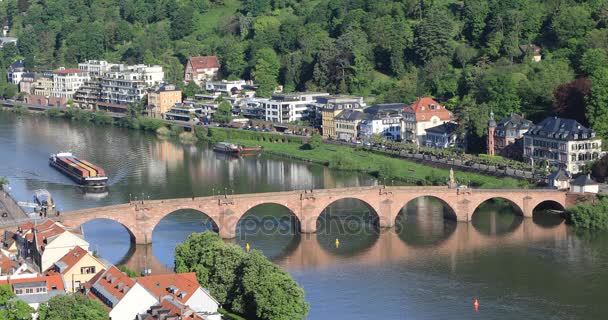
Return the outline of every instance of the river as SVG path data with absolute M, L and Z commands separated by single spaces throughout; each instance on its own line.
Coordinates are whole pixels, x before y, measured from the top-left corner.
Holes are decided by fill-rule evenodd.
M 398 218 L 398 228 L 379 230 L 371 223 L 374 214 L 359 200 L 342 200 L 331 205 L 319 222 L 322 226 L 317 235 L 300 235 L 287 228 L 278 227 L 277 220 L 290 217 L 286 209 L 273 205 L 255 206 L 240 222 L 235 243 L 261 250 L 271 259 L 290 273 L 304 289 L 311 308 L 308 319 L 470 319 L 475 317 L 497 319 L 576 319 L 603 318 L 608 311 L 605 301 L 608 284 L 608 235 L 585 236 L 576 234 L 557 217 L 540 212 L 532 219 L 519 218 L 506 202 L 487 202 L 474 214 L 472 224 L 458 223 L 443 219 L 444 206 L 438 199 L 421 198 L 405 206 Z M 160 139 L 152 134 L 112 127 L 100 127 L 37 116 L 20 116 L 0 111 L 0 175 L 9 177 L 12 193 L 19 201 L 30 201 L 34 190 L 44 188 L 50 191 L 61 211 L 123 203 L 136 198 L 155 199 L 211 195 L 215 193 L 240 193 L 374 185 L 378 182 L 369 175 L 331 170 L 322 166 L 265 155 L 235 159 L 219 156 L 206 146 L 185 145 L 177 141 Z M 124 263 L 138 271 L 149 267 L 153 273 L 169 271 L 173 263 L 173 249 L 191 233 L 211 229 L 211 222 L 201 213 L 187 210 L 171 213 L 153 231 L 153 245 L 137 246 L 130 244 L 128 232 L 120 224 L 106 220 L 96 220 L 83 225 L 85 236 L 94 250 L 112 263 Z M 111 178 L 108 193 L 89 195 L 60 173 L 48 166 L 48 155 L 59 151 L 69 151 L 104 168 Z M 479 298 L 480 307 L 477 313 L 473 307 L 474 298 Z

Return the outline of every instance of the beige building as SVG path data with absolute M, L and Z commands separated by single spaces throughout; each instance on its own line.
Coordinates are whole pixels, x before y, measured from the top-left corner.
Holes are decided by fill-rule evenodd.
M 199 56 L 197 57 L 191 57 L 186 64 L 184 77 L 185 83 L 189 83 L 190 81 L 194 81 L 198 86 L 202 86 L 204 82 L 209 81 L 216 79 L 220 68 L 220 64 L 218 58 L 215 56 Z
M 84 249 L 78 246 L 71 250 L 59 260 L 55 262 L 50 268 L 46 270 L 46 275 L 59 274 L 63 277 L 65 288 L 67 292 L 76 292 L 80 289 L 80 285 L 85 283 L 92 279 L 96 274 L 102 270 L 104 270 L 108 267 L 99 259 L 95 257 Z
M 366 119 L 366 114 L 361 111 L 349 109 L 343 110 L 335 117 L 335 137 L 339 140 L 351 142 L 357 141 L 359 134 L 359 126 L 362 120 Z
M 436 101 L 429 97 L 424 97 L 416 100 L 416 101 L 403 109 L 403 122 L 401 126 L 402 132 L 401 136 L 405 142 L 416 143 L 420 145 L 424 145 L 426 141 L 426 129 L 435 127 L 453 120 L 453 115 L 446 107 L 441 105 Z
M 173 85 L 164 85 L 155 90 L 149 91 L 148 94 L 148 109 L 149 115 L 158 118 L 162 118 L 162 114 L 168 112 L 174 105 L 182 102 L 182 91 L 178 89 Z
M 45 97 L 51 96 L 51 95 L 53 88 L 53 78 L 48 76 L 42 76 L 35 81 L 33 85 L 33 91 L 34 95 L 41 96 L 47 96 Z

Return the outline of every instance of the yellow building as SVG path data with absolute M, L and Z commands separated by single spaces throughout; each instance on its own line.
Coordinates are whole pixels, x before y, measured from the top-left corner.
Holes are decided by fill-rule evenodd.
M 38 78 L 33 85 L 34 87 L 34 94 L 39 96 L 43 96 L 47 97 L 51 95 L 53 88 L 53 78 L 45 76 L 41 76 L 43 77 Z
M 107 266 L 98 259 L 81 247 L 77 246 L 71 250 L 59 260 L 54 263 L 46 272 L 47 275 L 58 274 L 62 275 L 65 285 L 66 292 L 75 292 L 79 290 L 81 284 L 87 282 L 95 276 L 99 272 L 106 269 Z
M 148 92 L 148 105 L 149 115 L 155 118 L 162 118 L 162 114 L 166 113 L 172 107 L 177 103 L 182 103 L 182 91 L 178 89 L 173 85 L 165 85 L 156 90 Z
M 321 113 L 321 122 L 322 134 L 324 139 L 337 139 L 336 128 L 336 116 L 344 110 L 350 109 L 359 110 L 363 109 L 366 106 L 361 97 L 356 97 L 337 95 L 339 96 L 326 96 L 317 98 L 317 102 L 321 105 L 320 109 Z

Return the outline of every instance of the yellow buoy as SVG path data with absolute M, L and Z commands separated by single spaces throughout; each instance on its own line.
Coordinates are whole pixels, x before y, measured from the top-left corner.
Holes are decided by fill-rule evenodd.
M 339 248 L 340 243 L 339 239 L 336 238 L 335 243 L 336 248 Z
M 248 242 L 246 245 L 246 252 L 249 253 L 250 251 L 250 246 Z

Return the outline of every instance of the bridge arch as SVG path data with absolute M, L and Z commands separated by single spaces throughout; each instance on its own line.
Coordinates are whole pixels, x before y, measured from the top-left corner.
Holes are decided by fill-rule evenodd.
M 399 238 L 409 246 L 416 247 L 423 247 L 437 245 L 448 239 L 454 232 L 457 226 L 457 217 L 453 208 L 444 200 L 436 196 L 419 196 L 408 201 L 400 210 L 395 219 L 395 231 Z
M 256 204 L 245 211 L 240 216 L 235 226 L 235 234 L 240 234 L 241 237 L 261 233 L 265 235 L 277 235 L 281 236 L 288 235 L 293 235 L 300 232 L 300 219 L 293 210 L 286 205 L 273 201 Z
M 563 213 L 565 209 L 564 205 L 557 201 L 553 200 L 544 200 L 535 205 L 533 209 L 533 213 L 532 218 L 534 223 L 538 226 L 545 228 L 552 228 L 564 223 L 565 219 Z
M 373 202 L 366 199 L 352 196 L 344 196 L 346 197 L 334 198 L 320 206 L 321 210 L 314 216 L 315 224 L 316 222 L 315 231 L 321 230 L 325 232 L 335 229 L 339 232 L 345 234 L 371 230 L 370 228 L 379 226 L 381 218 L 379 209 L 372 204 Z M 353 212 L 352 210 L 358 210 Z
M 425 198 L 430 199 L 434 199 L 442 203 L 444 208 L 443 215 L 444 213 L 444 218 L 452 220 L 457 220 L 457 215 L 455 210 L 453 206 L 451 205 L 449 200 L 445 199 L 440 195 L 426 194 L 427 193 L 423 194 L 414 196 L 416 197 L 409 198 L 399 203 L 401 205 L 396 208 L 396 213 L 394 214 L 395 218 L 395 224 L 398 217 L 408 205 Z
M 471 216 L 471 222 L 473 227 L 481 234 L 489 236 L 501 236 L 515 231 L 521 224 L 524 218 L 524 212 L 521 204 L 516 203 L 517 199 L 513 199 L 499 196 L 491 196 L 480 202 L 475 208 Z

